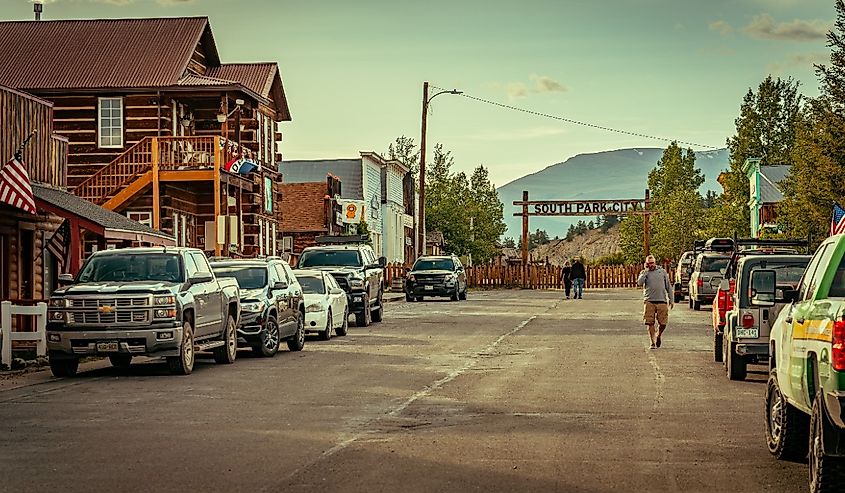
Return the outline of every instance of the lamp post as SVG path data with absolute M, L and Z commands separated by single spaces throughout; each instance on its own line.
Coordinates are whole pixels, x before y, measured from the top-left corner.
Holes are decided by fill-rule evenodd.
M 451 90 L 443 90 L 429 96 L 429 83 L 424 81 L 423 88 L 421 138 L 420 150 L 419 189 L 419 208 L 418 229 L 417 256 L 425 255 L 425 185 L 425 167 L 426 145 L 427 117 L 428 107 L 431 100 L 442 94 L 462 94 L 462 92 L 455 89 Z

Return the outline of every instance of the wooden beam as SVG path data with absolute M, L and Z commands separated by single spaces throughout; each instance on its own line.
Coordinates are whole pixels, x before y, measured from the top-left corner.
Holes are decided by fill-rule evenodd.
M 215 249 L 215 256 L 221 256 L 221 246 L 218 241 L 217 226 L 221 210 L 221 203 L 220 164 L 223 158 L 222 139 L 219 135 L 214 137 L 214 149 L 215 155 L 213 172 L 214 174 L 213 184 L 214 194 L 213 200 L 214 210 L 214 223 L 215 227 L 213 232 Z M 207 230 L 204 234 L 208 235 Z
M 160 156 L 159 151 L 159 141 L 157 137 L 152 137 L 152 184 L 153 190 L 152 213 L 152 225 L 153 229 L 160 230 L 160 214 L 161 210 L 159 172 L 159 160 Z
M 147 172 L 134 181 L 128 186 L 120 191 L 113 197 L 103 204 L 102 207 L 113 211 L 145 190 L 147 186 L 152 183 L 152 172 Z
M 206 181 L 211 181 L 215 179 L 215 172 L 212 170 L 184 170 L 180 171 L 159 171 L 159 181 L 164 182 L 183 182 Z

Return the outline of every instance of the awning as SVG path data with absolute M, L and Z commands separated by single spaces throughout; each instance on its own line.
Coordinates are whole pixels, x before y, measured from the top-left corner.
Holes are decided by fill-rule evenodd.
M 32 187 L 36 200 L 36 207 L 64 218 L 76 220 L 82 228 L 107 239 L 126 240 L 151 243 L 155 245 L 175 246 L 175 237 L 157 230 L 62 190 L 39 184 L 33 183 Z

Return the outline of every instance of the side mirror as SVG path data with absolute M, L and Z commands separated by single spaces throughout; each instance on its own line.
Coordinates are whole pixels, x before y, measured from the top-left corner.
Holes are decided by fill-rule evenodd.
M 59 285 L 70 284 L 74 283 L 74 277 L 72 274 L 66 273 L 62 273 L 64 274 L 59 274 L 57 280 Z
M 209 272 L 197 272 L 187 280 L 191 285 L 200 284 L 211 282 L 214 279 L 212 274 Z
M 383 256 L 378 258 L 378 263 L 379 267 L 383 268 L 387 265 L 387 261 L 386 257 Z
M 788 289 L 783 291 L 783 298 L 786 302 L 791 303 L 795 303 L 799 301 L 799 291 L 792 289 Z
M 776 274 L 774 270 L 770 270 L 760 269 L 751 272 L 751 304 L 755 306 L 773 306 L 775 301 L 776 287 Z
M 277 281 L 272 285 L 271 290 L 286 290 L 289 286 L 287 282 L 283 281 Z
M 343 294 L 345 293 L 343 289 L 339 288 L 333 288 L 328 292 L 332 295 L 338 295 Z

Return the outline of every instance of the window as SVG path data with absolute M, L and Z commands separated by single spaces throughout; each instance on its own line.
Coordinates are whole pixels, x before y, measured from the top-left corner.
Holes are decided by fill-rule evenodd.
M 827 244 L 823 244 L 818 250 L 816 254 L 812 259 L 805 272 L 800 284 L 800 300 L 806 300 L 812 297 L 815 285 L 813 282 L 815 276 L 814 276 L 821 261 L 829 249 Z
M 193 277 L 198 271 L 198 269 L 192 255 L 185 255 L 184 259 L 185 261 L 185 265 L 186 271 L 188 278 Z
M 197 266 L 198 272 L 205 272 L 210 273 L 212 272 L 211 268 L 206 259 L 204 255 L 200 254 L 191 254 Z
M 98 121 L 98 139 L 99 147 L 104 148 L 123 148 L 123 103 L 122 98 L 99 98 Z
M 281 264 L 276 264 L 275 267 L 276 272 L 279 279 L 279 280 L 284 281 L 288 283 L 290 283 L 290 279 L 287 275 L 284 269 Z
M 125 214 L 128 218 L 144 225 L 152 227 L 152 217 L 150 212 L 130 211 Z
M 265 212 L 272 214 L 273 212 L 273 182 L 270 176 L 264 176 L 264 206 Z

